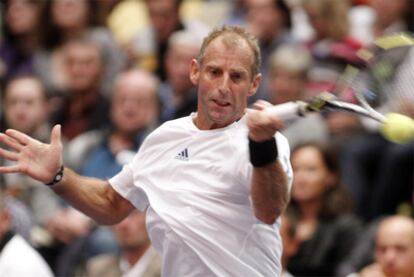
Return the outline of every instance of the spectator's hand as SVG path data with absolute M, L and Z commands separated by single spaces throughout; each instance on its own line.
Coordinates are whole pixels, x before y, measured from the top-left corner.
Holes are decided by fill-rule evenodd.
M 0 156 L 8 160 L 16 162 L 16 164 L 9 166 L 4 166 L 0 167 L 0 173 L 23 173 L 41 182 L 46 183 L 50 183 L 62 164 L 62 154 L 61 131 L 61 125 L 56 125 L 53 129 L 51 135 L 51 144 L 46 144 L 34 139 L 23 133 L 16 130 L 10 129 L 4 133 L 0 133 L 0 141 L 9 147 L 12 150 L 8 150 L 0 147 Z
M 274 136 L 275 132 L 283 128 L 284 126 L 281 120 L 271 116 L 263 110 L 271 105 L 270 103 L 262 100 L 259 100 L 254 104 L 253 109 L 248 109 L 247 119 L 247 123 L 249 130 L 249 136 L 253 141 L 259 142 L 271 139 Z

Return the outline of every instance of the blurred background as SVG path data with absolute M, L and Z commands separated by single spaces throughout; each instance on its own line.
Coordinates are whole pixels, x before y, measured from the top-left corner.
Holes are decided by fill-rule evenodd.
M 61 123 L 65 147 L 65 164 L 82 174 L 103 178 L 111 177 L 130 161 L 149 132 L 165 121 L 188 115 L 197 109 L 197 91 L 188 78 L 191 59 L 196 58 L 204 37 L 214 28 L 225 24 L 243 26 L 257 37 L 262 55 L 261 69 L 263 80 L 257 93 L 248 100 L 250 104 L 261 98 L 275 104 L 308 99 L 323 91 L 335 91 L 337 82 L 347 65 L 358 64 L 357 51 L 364 47 L 370 47 L 375 39 L 385 35 L 414 32 L 414 0 L 402 0 L 146 0 L 5 0 L 0 3 L 1 14 L 0 55 L 0 132 L 12 127 L 47 143 L 52 125 Z M 414 213 L 414 141 L 403 144 L 394 144 L 384 139 L 370 122 L 348 113 L 330 112 L 308 116 L 296 121 L 282 131 L 289 141 L 292 151 L 292 164 L 295 175 L 290 204 L 282 220 L 288 226 L 284 235 L 284 265 L 286 273 L 295 276 L 345 276 L 356 274 L 372 263 L 381 263 L 375 238 L 377 226 L 383 217 L 401 215 L 413 219 Z M 146 216 L 136 213 L 118 226 L 98 226 L 89 218 L 68 206 L 49 189 L 29 178 L 16 174 L 0 176 L 0 184 L 11 219 L 10 231 L 23 237 L 43 258 L 57 276 L 160 276 L 160 259 L 153 253 L 143 223 Z M 375 98 L 375 108 L 385 112 L 393 111 L 414 116 L 414 55 L 413 47 L 407 47 L 398 54 L 385 57 L 388 67 L 380 91 L 373 85 L 372 90 L 386 96 Z M 137 263 L 144 263 L 152 275 L 133 271 Z M 336 95 L 343 101 L 356 101 L 346 93 Z M 410 253 L 408 260 L 414 261 L 414 238 Z M 391 101 L 398 92 L 399 102 Z M 0 158 L 0 165 L 7 163 Z

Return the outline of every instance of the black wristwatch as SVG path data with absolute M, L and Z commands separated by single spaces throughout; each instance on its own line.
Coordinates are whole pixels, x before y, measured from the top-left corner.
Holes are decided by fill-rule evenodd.
M 59 170 L 56 174 L 51 182 L 44 184 L 47 186 L 51 187 L 55 185 L 60 182 L 63 178 L 64 170 L 64 166 L 62 165 Z

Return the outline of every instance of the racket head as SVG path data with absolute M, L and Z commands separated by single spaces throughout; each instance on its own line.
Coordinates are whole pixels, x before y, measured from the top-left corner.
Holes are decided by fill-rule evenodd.
M 395 109 L 394 105 L 397 103 L 402 103 L 408 99 L 414 100 L 414 94 L 413 90 L 414 84 L 414 39 L 410 34 L 404 33 L 390 35 L 377 38 L 370 46 L 361 49 L 356 53 L 362 62 L 358 64 L 357 73 L 349 85 L 357 99 L 365 108 L 372 107 L 376 109 L 380 109 L 388 105 L 388 109 Z

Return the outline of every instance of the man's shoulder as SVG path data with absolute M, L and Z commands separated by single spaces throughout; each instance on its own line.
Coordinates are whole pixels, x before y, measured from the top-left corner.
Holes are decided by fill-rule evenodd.
M 190 116 L 186 116 L 166 121 L 163 123 L 152 132 L 153 133 L 165 132 L 178 131 L 187 129 L 186 126 L 188 126 L 189 121 L 190 119 L 191 121 Z
M 141 148 L 146 148 L 150 143 L 150 145 L 154 144 L 158 145 L 164 142 L 169 142 L 177 138 L 189 135 L 188 134 L 188 126 L 190 118 L 187 116 L 181 118 L 170 120 L 163 123 L 154 130 L 147 136 L 145 141 Z

